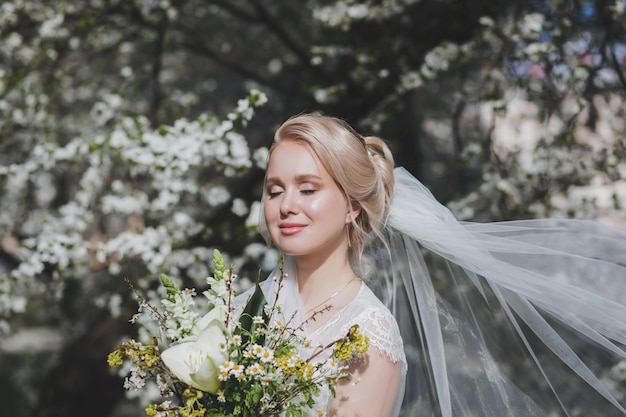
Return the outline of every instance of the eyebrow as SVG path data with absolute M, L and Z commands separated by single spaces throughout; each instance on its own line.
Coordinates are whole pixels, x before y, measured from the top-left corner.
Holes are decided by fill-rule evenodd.
M 295 176 L 295 180 L 300 183 L 309 181 L 313 180 L 317 181 L 321 181 L 323 179 L 319 176 L 314 174 L 300 174 Z M 283 182 L 277 177 L 270 177 L 266 179 L 266 184 L 275 184 Z

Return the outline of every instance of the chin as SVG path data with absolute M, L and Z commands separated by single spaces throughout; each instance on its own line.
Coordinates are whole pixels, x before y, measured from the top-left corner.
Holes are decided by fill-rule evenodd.
M 277 244 L 278 249 L 286 255 L 291 256 L 295 256 L 304 255 L 310 252 L 311 248 L 307 246 L 307 247 L 304 248 L 300 246 L 291 244 L 283 245 L 281 245 Z
M 303 253 L 303 251 L 296 248 L 291 247 L 287 246 L 278 246 L 277 244 L 278 249 L 283 253 L 286 255 L 291 256 L 297 256 Z

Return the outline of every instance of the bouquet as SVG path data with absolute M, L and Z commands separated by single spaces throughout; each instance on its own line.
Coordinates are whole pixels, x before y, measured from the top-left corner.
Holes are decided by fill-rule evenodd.
M 324 416 L 326 405 L 316 402 L 322 389 L 326 389 L 334 396 L 336 384 L 342 379 L 350 377 L 348 363 L 367 351 L 369 342 L 356 325 L 338 339 L 324 346 L 313 346 L 302 331 L 304 323 L 292 323 L 294 318 L 283 319 L 280 305 L 267 303 L 258 283 L 251 297 L 243 308 L 235 309 L 233 283 L 236 278 L 233 266 L 227 268 L 221 255 L 217 249 L 214 253 L 215 272 L 213 277 L 207 278 L 208 290 L 203 292 L 210 311 L 202 317 L 194 308 L 196 292 L 192 289 L 180 290 L 169 277 L 161 274 L 160 279 L 168 298 L 163 300 L 161 309 L 148 303 L 135 291 L 139 299 L 139 310 L 130 321 L 141 323 L 138 316 L 146 309 L 158 324 L 159 333 L 147 344 L 132 339 L 122 343 L 108 357 L 109 366 L 117 367 L 130 363 L 130 373 L 123 384 L 127 390 L 142 390 L 147 379 L 154 379 L 159 389 L 162 401 L 150 404 L 145 410 L 148 417 L 222 417 L 283 416 L 304 417 L 312 415 Z M 280 290 L 284 274 L 281 261 L 279 284 Z

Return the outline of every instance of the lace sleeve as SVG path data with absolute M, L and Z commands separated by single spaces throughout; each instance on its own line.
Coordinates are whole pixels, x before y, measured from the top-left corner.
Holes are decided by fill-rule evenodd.
M 406 369 L 406 362 L 403 343 L 396 320 L 390 312 L 381 304 L 370 307 L 365 309 L 357 316 L 355 321 L 359 324 L 363 333 L 369 337 L 370 348 L 375 350 L 382 355 L 386 357 L 394 363 L 402 362 L 404 371 Z

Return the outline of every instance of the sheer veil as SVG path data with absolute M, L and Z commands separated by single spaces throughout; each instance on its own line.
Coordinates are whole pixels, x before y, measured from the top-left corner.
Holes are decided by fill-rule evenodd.
M 593 222 L 572 220 L 532 220 L 481 224 L 460 222 L 417 180 L 402 168 L 394 170 L 395 189 L 386 226 L 388 245 L 369 254 L 374 266 L 368 283 L 396 316 L 403 335 L 409 368 L 402 415 L 415 416 L 550 416 L 554 415 L 615 416 L 626 415 L 623 392 L 608 375 L 626 356 L 626 231 Z

